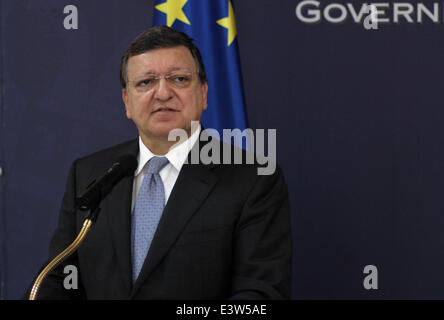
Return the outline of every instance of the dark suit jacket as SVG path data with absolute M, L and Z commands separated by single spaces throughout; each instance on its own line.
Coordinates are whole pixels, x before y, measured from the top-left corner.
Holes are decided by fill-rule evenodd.
M 70 299 L 74 298 L 99 299 L 251 299 L 270 298 L 274 299 L 289 298 L 291 289 L 291 242 L 288 191 L 280 168 L 271 176 L 257 176 L 257 165 L 194 164 L 184 164 L 165 208 L 144 265 L 137 281 L 132 284 L 130 239 L 131 207 L 133 177 L 127 177 L 120 181 L 102 202 L 99 216 L 78 251 L 53 272 L 43 283 L 37 299 Z M 56 256 L 74 240 L 82 225 L 85 212 L 74 210 L 74 200 L 87 186 L 91 181 L 104 173 L 120 155 L 129 153 L 138 156 L 138 140 L 133 140 L 74 161 L 70 171 L 60 213 L 59 223 L 50 243 L 50 259 Z M 63 279 L 67 276 L 63 272 L 64 265 L 76 265 L 79 272 L 79 290 L 66 290 L 63 286 Z

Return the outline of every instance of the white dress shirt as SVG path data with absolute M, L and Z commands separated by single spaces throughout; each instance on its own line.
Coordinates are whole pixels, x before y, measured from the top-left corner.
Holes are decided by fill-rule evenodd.
M 191 149 L 198 139 L 201 130 L 200 123 L 198 127 L 191 135 L 188 139 L 173 148 L 165 155 L 160 157 L 166 157 L 169 162 L 159 173 L 164 186 L 165 196 L 165 204 L 166 204 L 182 167 Z M 147 163 L 152 157 L 157 156 L 150 151 L 144 144 L 139 135 L 139 143 L 138 166 L 135 174 L 133 186 L 132 201 L 131 213 L 133 213 L 134 208 L 138 193 L 147 169 Z

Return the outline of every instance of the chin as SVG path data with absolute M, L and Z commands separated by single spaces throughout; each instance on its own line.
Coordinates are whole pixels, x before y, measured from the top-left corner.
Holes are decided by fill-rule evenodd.
M 176 126 L 170 125 L 172 126 L 166 126 L 159 128 L 154 129 L 156 130 L 152 130 L 152 133 L 154 136 L 168 138 L 169 135 L 172 130 L 177 129 L 182 129 L 186 130 L 186 128 L 181 128 L 181 126 Z

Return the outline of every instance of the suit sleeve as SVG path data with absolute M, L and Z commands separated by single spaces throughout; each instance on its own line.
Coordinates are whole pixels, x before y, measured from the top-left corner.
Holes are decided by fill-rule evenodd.
M 232 286 L 232 299 L 287 299 L 291 297 L 291 257 L 292 248 L 289 197 L 287 188 L 281 171 L 278 166 L 275 174 L 268 176 L 258 176 L 244 206 L 235 231 L 234 268 L 234 276 Z
M 77 254 L 75 251 L 70 257 L 63 262 L 57 267 L 43 280 L 36 298 L 40 300 L 47 299 L 55 300 L 80 299 L 84 299 L 84 291 L 81 282 L 80 270 L 78 264 Z M 76 218 L 76 213 L 74 208 L 76 192 L 76 163 L 75 161 L 70 170 L 67 181 L 65 193 L 62 202 L 57 228 L 52 237 L 49 250 L 49 259 L 39 271 L 40 272 L 55 257 L 73 242 L 77 235 L 79 228 Z M 75 266 L 77 270 L 78 289 L 65 289 L 64 285 L 64 281 L 68 274 L 64 274 L 64 270 L 67 265 Z M 32 287 L 32 283 L 24 297 L 27 299 Z M 71 273 L 70 275 L 75 275 Z

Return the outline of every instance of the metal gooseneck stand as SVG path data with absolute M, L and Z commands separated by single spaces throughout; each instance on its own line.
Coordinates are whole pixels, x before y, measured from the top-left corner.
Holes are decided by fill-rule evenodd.
M 53 271 L 59 264 L 65 260 L 75 252 L 83 241 L 97 217 L 100 208 L 96 208 L 88 211 L 87 217 L 85 219 L 82 227 L 79 233 L 74 241 L 63 251 L 52 260 L 40 273 L 36 279 L 34 283 L 29 296 L 29 300 L 36 300 L 39 289 L 43 281 L 51 271 Z

